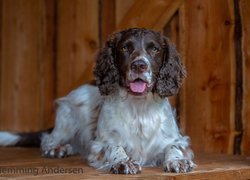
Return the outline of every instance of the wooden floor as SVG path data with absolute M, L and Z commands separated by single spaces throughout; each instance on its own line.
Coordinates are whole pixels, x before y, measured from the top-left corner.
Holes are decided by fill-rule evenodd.
M 178 179 L 186 179 L 184 180 L 193 179 L 212 179 L 227 180 L 231 179 L 235 180 L 242 179 L 250 179 L 250 160 L 245 157 L 239 156 L 215 155 L 201 153 L 196 155 L 195 162 L 198 166 L 190 173 L 178 174 L 168 173 L 164 173 L 161 168 L 143 168 L 143 172 L 138 175 L 114 175 L 99 171 L 86 165 L 79 156 L 76 156 L 63 159 L 49 159 L 41 158 L 39 149 L 35 148 L 0 148 L 0 179 L 4 178 L 5 179 L 120 179 L 169 179 L 173 180 Z

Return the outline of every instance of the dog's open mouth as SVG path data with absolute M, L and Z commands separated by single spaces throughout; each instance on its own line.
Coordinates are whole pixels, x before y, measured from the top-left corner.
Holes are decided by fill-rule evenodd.
M 148 83 L 141 79 L 137 79 L 129 83 L 129 87 L 130 89 L 133 93 L 137 93 L 139 94 L 143 93 L 147 90 L 148 86 Z

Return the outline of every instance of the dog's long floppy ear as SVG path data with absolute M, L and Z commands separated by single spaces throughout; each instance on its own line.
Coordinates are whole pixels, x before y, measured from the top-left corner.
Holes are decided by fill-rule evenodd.
M 164 58 L 157 78 L 156 81 L 155 91 L 162 97 L 165 97 L 177 94 L 182 84 L 183 80 L 186 75 L 186 71 L 183 65 L 182 64 L 180 57 L 175 47 L 170 41 L 168 38 L 162 35 L 162 37 L 164 44 L 163 46 L 165 50 L 164 54 Z
M 94 74 L 96 79 L 96 83 L 99 88 L 101 95 L 109 95 L 115 92 L 117 89 L 119 85 L 119 73 L 117 65 L 115 61 L 116 55 L 116 50 L 115 48 L 118 40 L 120 36 L 120 33 L 114 33 L 114 34 L 110 36 L 106 42 L 105 47 L 101 49 L 97 55 L 96 60 L 96 64 L 94 70 Z

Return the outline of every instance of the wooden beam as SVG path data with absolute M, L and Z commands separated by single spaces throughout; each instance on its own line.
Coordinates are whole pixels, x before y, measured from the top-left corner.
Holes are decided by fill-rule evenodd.
M 234 33 L 234 4 L 233 0 L 226 1 L 222 0 L 211 1 L 209 0 L 194 0 L 185 2 L 184 18 L 185 30 L 181 32 L 186 34 L 182 36 L 185 46 L 184 53 L 187 72 L 187 77 L 185 81 L 184 94 L 185 95 L 183 103 L 185 116 L 185 126 L 186 134 L 190 136 L 193 148 L 197 151 L 224 153 L 233 153 L 233 145 L 235 134 L 235 104 L 235 74 L 236 66 L 235 62 Z
M 182 3 L 182 4 L 179 9 L 178 13 L 179 17 L 179 51 L 181 55 L 182 61 L 182 62 L 186 68 L 186 63 L 187 59 L 186 56 L 187 50 L 186 52 L 187 46 L 186 31 L 185 31 L 187 26 L 186 17 L 186 3 Z M 182 132 L 186 133 L 186 129 L 188 121 L 186 117 L 187 113 L 186 112 L 186 104 L 185 104 L 187 96 L 186 92 L 186 80 L 189 80 L 187 79 L 186 79 L 183 84 L 181 89 L 179 93 L 179 104 L 178 104 L 180 121 L 180 125 Z
M 236 78 L 235 87 L 235 130 L 237 133 L 237 135 L 235 135 L 234 146 L 234 154 L 241 154 L 241 149 L 242 133 L 243 129 L 242 114 L 242 110 L 243 104 L 242 106 L 243 96 L 243 70 L 242 43 L 242 26 L 240 8 L 240 3 L 238 0 L 234 0 L 234 17 L 235 15 L 234 21 L 235 25 L 234 34 L 235 54 L 236 69 L 235 74 L 235 80 Z
M 53 21 L 54 1 L 48 1 L 40 0 L 36 1 L 28 0 L 21 1 L 17 0 L 10 1 L 6 0 L 1 0 L 1 34 L 0 79 L 0 128 L 4 130 L 19 131 L 23 131 L 24 132 L 40 130 L 46 127 L 46 123 L 52 122 L 52 110 L 54 95 L 54 54 L 52 45 L 53 37 L 53 31 L 54 27 Z
M 99 43 L 101 47 L 103 46 L 108 36 L 115 30 L 116 24 L 116 16 L 115 12 L 116 2 L 115 0 L 100 0 L 99 3 L 99 24 L 100 30 L 99 34 L 101 35 L 99 38 Z
M 163 34 L 170 38 L 171 42 L 174 43 L 178 51 L 179 51 L 179 32 L 176 30 L 179 29 L 179 17 L 178 13 L 175 13 L 175 14 L 167 24 L 163 28 Z M 180 122 L 179 115 L 179 94 L 175 96 L 172 96 L 168 97 L 169 100 L 174 109 L 176 109 L 176 115 L 178 124 Z
M 242 143 L 242 154 L 245 154 L 249 155 L 250 153 L 250 102 L 250 52 L 250 35 L 249 37 L 250 31 L 250 1 L 248 0 L 242 0 L 241 2 L 240 0 L 240 4 L 242 19 L 242 24 L 243 26 L 242 31 L 243 45 L 242 43 L 243 49 L 243 110 L 242 108 L 243 116 L 243 127 L 244 127 Z
M 117 29 L 122 29 L 130 27 L 140 27 L 149 28 L 157 30 L 162 30 L 163 28 L 174 14 L 176 11 L 184 1 L 182 0 L 156 0 L 158 1 L 152 0 L 147 0 L 149 1 L 141 0 L 137 0 L 129 10 L 123 18 L 121 22 L 118 24 Z
M 87 82 L 93 78 L 92 73 L 93 66 L 94 64 L 95 54 L 99 46 L 98 33 L 98 0 L 85 1 L 79 0 L 72 1 L 70 0 L 59 0 L 58 3 L 58 8 L 57 13 L 58 20 L 57 49 L 57 97 L 63 96 L 70 92 L 73 89 L 86 82 Z
M 165 11 L 163 11 L 163 12 L 159 19 L 154 22 L 156 22 L 153 26 L 154 29 L 158 30 L 162 30 L 169 21 L 173 16 L 175 13 L 180 7 L 183 3 L 183 0 L 177 0 L 173 1 L 170 1 L 168 7 L 167 5 Z
M 137 0 L 129 0 L 123 1 L 125 0 L 116 0 L 116 8 L 115 6 L 116 12 L 116 27 L 119 23 L 120 25 L 120 23 L 125 15 L 128 11 L 133 5 Z

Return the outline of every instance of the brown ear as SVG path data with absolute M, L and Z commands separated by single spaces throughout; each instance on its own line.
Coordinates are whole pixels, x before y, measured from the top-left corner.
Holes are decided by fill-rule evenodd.
M 104 48 L 101 49 L 98 54 L 96 60 L 96 64 L 94 70 L 94 74 L 96 79 L 96 83 L 99 88 L 101 95 L 108 95 L 114 93 L 117 88 L 119 84 L 119 72 L 117 66 L 115 62 L 115 47 L 118 36 L 119 38 L 119 33 L 116 33 L 111 36 L 110 37 L 107 41 Z
M 156 81 L 155 92 L 159 94 L 159 96 L 164 97 L 165 97 L 177 94 L 184 78 L 186 76 L 186 72 L 184 66 L 182 65 L 180 57 L 175 47 L 170 41 L 169 39 L 164 36 L 162 36 L 164 44 L 165 50 L 165 52 L 163 62 L 161 67 Z

